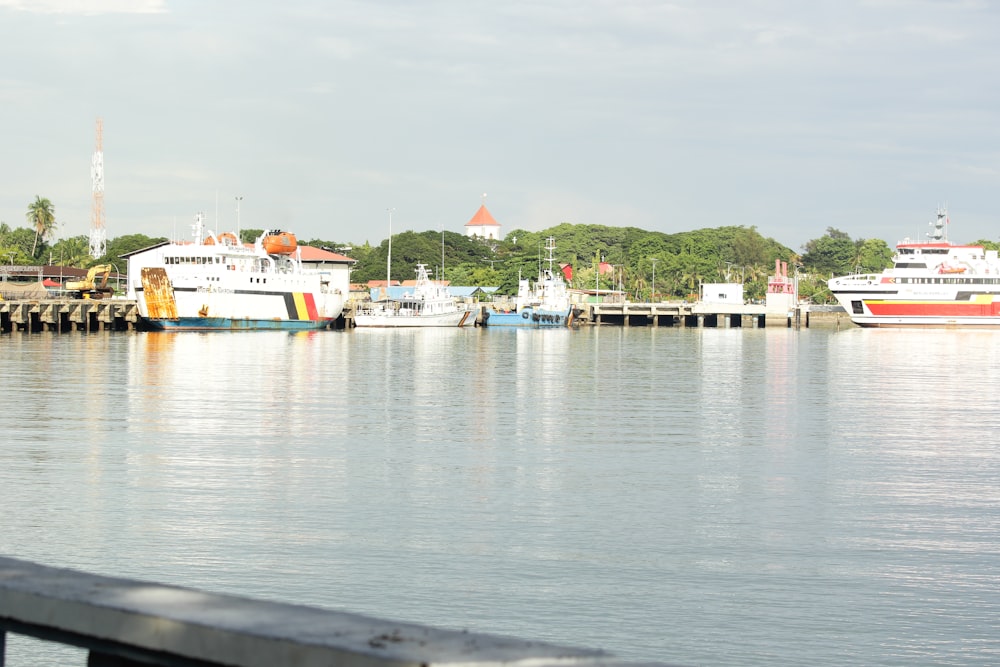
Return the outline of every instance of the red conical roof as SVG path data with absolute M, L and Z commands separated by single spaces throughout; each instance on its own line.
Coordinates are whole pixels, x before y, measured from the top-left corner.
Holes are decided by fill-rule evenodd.
M 486 208 L 485 205 L 481 205 L 475 214 L 465 226 L 500 226 Z

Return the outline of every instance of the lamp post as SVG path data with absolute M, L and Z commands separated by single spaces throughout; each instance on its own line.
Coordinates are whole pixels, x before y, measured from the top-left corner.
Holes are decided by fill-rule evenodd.
M 652 265 L 652 270 L 651 293 L 650 299 L 652 303 L 655 298 L 655 272 L 656 262 L 659 261 L 655 257 L 651 259 Z
M 395 209 L 393 208 L 387 208 L 388 215 L 389 233 L 388 242 L 387 265 L 386 295 L 388 298 L 389 291 L 389 287 L 391 283 L 390 275 L 391 271 L 391 256 L 392 234 L 392 214 Z
M 111 263 L 112 268 L 114 269 L 115 275 L 115 284 L 116 286 L 115 291 L 116 293 L 120 292 L 120 273 L 118 268 L 115 263 Z
M 235 196 L 236 206 L 236 232 L 238 241 L 241 242 L 240 210 L 240 204 L 244 197 L 242 196 Z

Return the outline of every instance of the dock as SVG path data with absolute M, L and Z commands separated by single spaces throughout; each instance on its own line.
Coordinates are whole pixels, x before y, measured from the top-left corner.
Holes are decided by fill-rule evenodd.
M 648 303 L 594 303 L 578 304 L 577 323 L 581 325 L 639 327 L 752 328 L 777 327 L 808 327 L 817 320 L 839 326 L 853 326 L 842 309 L 820 310 L 801 308 L 788 312 L 767 312 L 764 305 L 754 304 L 738 305 L 678 302 Z M 0 300 L 0 335 L 17 332 L 34 333 L 49 331 L 62 333 L 135 330 L 139 322 L 137 303 L 133 300 L 117 299 L 58 299 Z M 353 328 L 353 304 L 347 304 L 343 314 L 331 329 Z M 476 326 L 482 326 L 484 312 L 490 307 L 484 304 L 477 307 Z
M 123 331 L 134 329 L 138 321 L 138 309 L 135 300 L 113 299 L 81 299 L 58 298 L 50 299 L 0 300 L 0 333 L 11 333 L 16 331 L 35 333 L 44 331 L 65 332 L 77 331 L 92 332 L 104 330 Z
M 748 304 L 742 305 L 676 302 L 636 303 L 620 302 L 616 303 L 589 303 L 580 305 L 579 321 L 596 325 L 610 324 L 628 327 L 635 326 L 672 327 L 762 328 L 768 325 L 788 326 L 789 313 L 767 313 L 763 305 Z

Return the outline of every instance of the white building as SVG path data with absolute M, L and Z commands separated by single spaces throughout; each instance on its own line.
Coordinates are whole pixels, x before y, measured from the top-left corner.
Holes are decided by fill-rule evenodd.
M 721 304 L 742 305 L 744 302 L 744 295 L 743 284 L 739 283 L 706 283 L 701 285 L 700 303 L 709 304 Z
M 483 204 L 466 225 L 466 236 L 471 237 L 478 236 L 486 239 L 501 240 L 502 236 L 500 225 L 493 217 Z

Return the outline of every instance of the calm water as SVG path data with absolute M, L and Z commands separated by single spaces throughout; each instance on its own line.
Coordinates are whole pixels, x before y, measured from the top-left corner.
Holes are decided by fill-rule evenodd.
M 0 416 L 0 553 L 45 564 L 327 607 L 451 628 L 464 628 L 608 650 L 629 661 L 656 660 L 692 665 L 986 665 L 1000 662 L 1000 332 L 620 329 L 565 331 L 451 330 L 220 334 L 17 334 L 0 337 L 6 405 Z M 81 653 L 11 636 L 8 665 L 83 664 Z

